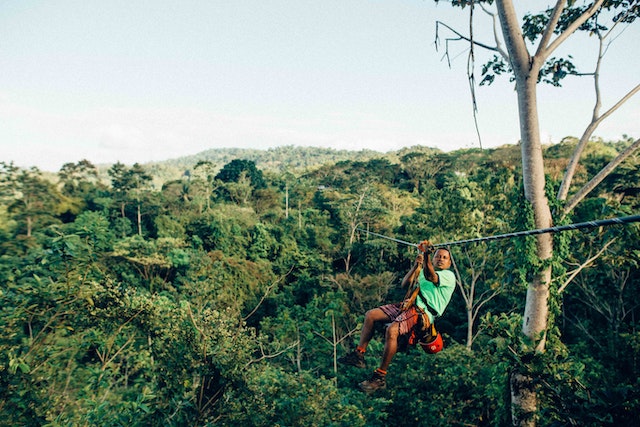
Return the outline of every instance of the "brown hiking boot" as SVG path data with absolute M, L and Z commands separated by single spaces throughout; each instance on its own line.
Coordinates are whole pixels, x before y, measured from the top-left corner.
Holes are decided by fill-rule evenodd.
M 366 368 L 366 362 L 364 358 L 364 354 L 356 350 L 351 352 L 339 358 L 338 357 L 338 362 L 343 363 L 341 364 L 353 366 L 360 368 Z
M 371 394 L 378 390 L 384 390 L 386 387 L 386 376 L 374 371 L 370 379 L 362 382 L 359 384 L 359 388 L 367 394 Z

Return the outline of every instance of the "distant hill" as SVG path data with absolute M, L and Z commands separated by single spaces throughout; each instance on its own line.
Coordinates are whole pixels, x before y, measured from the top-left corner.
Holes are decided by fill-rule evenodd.
M 311 147 L 301 147 L 288 145 L 265 150 L 233 148 L 210 149 L 196 154 L 159 162 L 145 163 L 144 168 L 154 176 L 154 183 L 159 184 L 179 178 L 189 171 L 200 161 L 209 161 L 218 169 L 235 159 L 252 160 L 262 171 L 279 171 L 288 170 L 293 171 L 310 170 L 325 165 L 347 160 L 356 161 L 366 161 L 376 158 L 385 158 L 394 163 L 403 153 L 411 151 L 430 152 L 441 152 L 437 149 L 417 146 L 393 152 L 384 153 L 372 150 L 338 150 L 329 148 Z M 99 169 L 105 174 L 110 165 L 101 165 Z
M 351 151 L 347 150 L 336 150 L 328 148 L 312 147 L 300 147 L 288 145 L 265 150 L 232 148 L 206 150 L 197 154 L 166 161 L 162 163 L 168 166 L 183 168 L 191 167 L 200 161 L 210 161 L 215 165 L 221 167 L 235 159 L 241 159 L 254 161 L 257 167 L 263 170 L 300 169 L 311 168 L 323 164 L 336 162 L 344 160 L 352 160 L 357 158 L 368 159 L 381 157 L 385 154 L 372 150 Z

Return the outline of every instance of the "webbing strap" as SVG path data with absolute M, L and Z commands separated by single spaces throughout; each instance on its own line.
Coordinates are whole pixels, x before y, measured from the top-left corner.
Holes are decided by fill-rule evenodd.
M 418 292 L 418 296 L 422 301 L 425 305 L 430 313 L 434 316 L 434 318 L 439 316 L 439 313 L 431 306 L 423 295 L 422 292 Z

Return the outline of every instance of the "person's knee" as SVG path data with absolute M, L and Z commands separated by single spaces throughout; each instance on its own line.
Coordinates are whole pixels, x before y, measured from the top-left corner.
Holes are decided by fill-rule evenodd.
M 375 321 L 379 320 L 380 317 L 379 313 L 381 311 L 377 308 L 376 308 L 368 310 L 365 314 L 365 321 L 375 322 Z
M 395 340 L 398 338 L 399 334 L 399 326 L 398 324 L 394 322 L 387 327 L 386 332 L 386 338 Z

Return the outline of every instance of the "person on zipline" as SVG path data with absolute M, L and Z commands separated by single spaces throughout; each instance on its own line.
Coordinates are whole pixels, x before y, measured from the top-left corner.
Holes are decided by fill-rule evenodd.
M 408 344 L 415 344 L 433 322 L 435 317 L 442 315 L 450 300 L 455 289 L 455 276 L 450 269 L 452 263 L 450 251 L 444 248 L 434 249 L 430 242 L 425 240 L 418 245 L 420 252 L 410 271 L 406 274 L 402 282 L 403 288 L 415 283 L 417 275 L 417 285 L 413 291 L 410 289 L 402 303 L 384 305 L 370 310 L 366 312 L 358 346 L 353 351 L 338 359 L 343 364 L 364 368 L 366 364 L 364 356 L 367 347 L 373 336 L 375 322 L 388 323 L 385 335 L 385 343 L 381 363 L 369 379 L 359 384 L 360 389 L 368 393 L 372 393 L 379 389 L 386 388 L 386 376 L 387 370 L 398 348 L 398 338 L 402 335 L 409 335 Z M 433 260 L 429 257 L 433 252 Z

